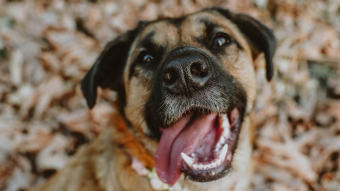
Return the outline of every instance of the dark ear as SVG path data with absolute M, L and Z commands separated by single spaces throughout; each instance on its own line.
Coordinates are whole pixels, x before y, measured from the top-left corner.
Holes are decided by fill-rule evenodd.
M 123 72 L 129 52 L 130 47 L 136 36 L 138 32 L 137 29 L 126 32 L 115 39 L 107 43 L 105 47 L 90 70 L 88 72 L 81 82 L 81 89 L 83 94 L 86 99 L 88 107 L 92 109 L 96 102 L 97 90 L 98 85 L 103 88 L 109 88 L 116 91 L 124 91 L 122 82 Z
M 273 66 L 273 62 L 272 62 L 275 51 L 276 46 L 276 42 L 275 37 L 272 31 L 267 27 L 261 23 L 257 20 L 251 17 L 244 14 L 237 14 L 233 13 L 228 10 L 220 8 L 213 8 L 230 20 L 235 24 L 236 24 L 241 31 L 247 38 L 251 45 L 255 56 L 262 52 L 264 53 L 266 62 L 266 75 L 268 82 L 273 76 L 274 71 Z

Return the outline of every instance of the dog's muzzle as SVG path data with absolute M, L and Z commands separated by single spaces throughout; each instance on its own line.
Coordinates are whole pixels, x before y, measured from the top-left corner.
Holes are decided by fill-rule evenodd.
M 187 46 L 174 49 L 166 56 L 155 73 L 155 80 L 152 92 L 148 101 L 145 106 L 146 120 L 150 128 L 156 135 L 160 135 L 160 139 L 155 158 L 155 169 L 160 179 L 170 185 L 174 185 L 182 172 L 192 180 L 201 182 L 214 180 L 226 174 L 230 167 L 239 132 L 246 101 L 243 89 L 234 78 L 225 71 L 220 63 L 212 56 L 200 49 L 194 47 Z

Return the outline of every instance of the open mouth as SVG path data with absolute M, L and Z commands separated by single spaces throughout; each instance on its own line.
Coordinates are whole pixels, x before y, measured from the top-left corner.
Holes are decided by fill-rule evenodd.
M 233 152 L 239 132 L 241 122 L 240 117 L 239 110 L 235 108 L 229 113 L 219 114 L 215 112 L 211 112 L 208 114 L 192 113 L 183 117 L 170 127 L 163 129 L 159 145 L 155 156 L 156 162 L 156 171 L 160 179 L 171 186 L 176 183 L 182 172 L 192 180 L 201 182 L 214 180 L 224 175 L 225 175 L 231 164 Z

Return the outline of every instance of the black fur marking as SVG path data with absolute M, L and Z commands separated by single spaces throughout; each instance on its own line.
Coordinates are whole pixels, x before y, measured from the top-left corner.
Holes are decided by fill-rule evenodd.
M 149 49 L 153 49 L 152 42 L 153 38 L 155 35 L 155 31 L 152 31 L 150 32 L 146 35 L 145 36 L 140 42 L 141 46 L 146 48 Z
M 205 24 L 205 36 L 210 39 L 211 38 L 214 36 L 214 29 L 218 27 L 218 25 L 217 24 L 205 19 L 201 19 L 200 22 Z
M 185 18 L 186 17 L 180 17 L 178 18 L 171 18 L 167 19 L 169 22 L 170 23 L 176 27 L 179 28 L 180 27 L 182 23 Z
M 217 24 L 210 21 L 206 19 L 202 19 L 199 21 L 205 25 L 205 34 L 204 34 L 200 37 L 198 37 L 194 40 L 197 40 L 195 41 L 208 48 L 209 48 L 211 43 L 211 40 L 215 34 L 215 28 L 219 27 L 218 26 Z
M 123 105 L 125 104 L 125 93 L 122 80 L 123 71 L 126 63 L 130 46 L 134 40 L 140 29 L 139 27 L 134 30 L 129 31 L 106 44 L 105 48 L 97 59 L 95 63 L 83 79 L 81 83 L 81 89 L 86 100 L 89 108 L 93 108 L 96 102 L 97 92 L 97 87 L 99 86 L 103 88 L 109 88 L 113 90 L 118 91 L 118 93 Z

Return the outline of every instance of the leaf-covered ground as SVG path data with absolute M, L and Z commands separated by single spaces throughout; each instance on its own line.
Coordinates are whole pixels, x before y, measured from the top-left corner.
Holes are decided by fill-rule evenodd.
M 340 0 L 212 0 L 120 0 L 110 1 L 50 0 L 25 1 L 21 0 L 0 0 L 0 189 L 5 191 L 24 190 L 41 183 L 65 165 L 67 161 L 79 148 L 95 138 L 108 124 L 107 118 L 114 111 L 109 102 L 115 99 L 115 93 L 108 91 L 100 91 L 101 99 L 93 110 L 89 111 L 80 92 L 79 83 L 86 72 L 93 63 L 105 43 L 125 31 L 134 27 L 139 20 L 150 20 L 166 16 L 177 16 L 214 5 L 249 14 L 259 19 L 274 30 L 278 43 L 275 59 L 276 74 L 272 82 L 266 83 L 263 64 L 257 64 L 258 97 L 255 108 L 254 123 L 256 127 L 256 141 L 254 154 L 255 174 L 252 183 L 252 190 L 261 191 L 271 190 L 275 191 L 308 190 L 321 191 L 325 190 L 334 191 L 340 189 Z

